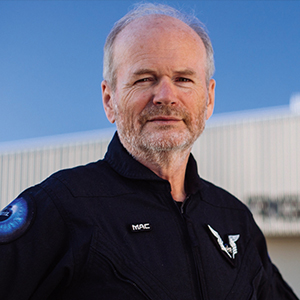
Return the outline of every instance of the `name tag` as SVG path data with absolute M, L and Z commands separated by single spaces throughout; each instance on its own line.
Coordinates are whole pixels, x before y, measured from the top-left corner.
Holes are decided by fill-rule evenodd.
M 131 227 L 131 231 L 134 232 L 138 232 L 151 231 L 151 227 L 150 223 L 142 223 L 140 224 L 132 224 Z

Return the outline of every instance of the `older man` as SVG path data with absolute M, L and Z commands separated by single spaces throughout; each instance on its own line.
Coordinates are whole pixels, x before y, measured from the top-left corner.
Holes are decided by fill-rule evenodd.
M 139 7 L 128 14 L 116 24 L 108 37 L 105 49 L 103 92 L 103 103 L 108 119 L 117 124 L 117 131 L 103 160 L 86 166 L 58 172 L 39 185 L 27 190 L 1 212 L 0 219 L 0 251 L 1 255 L 0 270 L 1 299 L 131 299 L 217 299 L 259 299 L 263 300 L 286 299 L 297 299 L 268 257 L 264 238 L 246 207 L 227 192 L 199 178 L 195 161 L 190 152 L 194 142 L 204 130 L 205 122 L 213 113 L 215 81 L 211 79 L 214 69 L 211 43 L 200 22 L 195 19 L 189 19 L 170 7 L 147 4 Z

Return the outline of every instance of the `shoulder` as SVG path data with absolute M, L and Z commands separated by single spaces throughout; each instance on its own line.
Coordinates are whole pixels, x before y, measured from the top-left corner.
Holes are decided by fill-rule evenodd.
M 104 160 L 101 160 L 85 165 L 59 171 L 48 178 L 48 179 L 41 183 L 41 186 L 49 193 L 55 193 L 60 195 L 60 196 L 69 194 L 70 196 L 75 198 L 84 197 L 91 197 L 112 196 L 117 192 L 119 193 L 122 188 L 121 182 L 122 180 L 120 175 Z
M 84 166 L 61 170 L 53 174 L 42 182 L 23 191 L 19 196 L 0 211 L 0 244 L 7 243 L 17 239 L 25 234 L 30 228 L 38 226 L 40 229 L 46 224 L 46 228 L 60 228 L 59 231 L 63 228 L 69 230 L 73 225 L 70 220 L 74 210 L 80 205 L 82 209 L 88 201 L 77 201 L 76 206 L 74 204 L 77 197 L 85 198 L 103 194 L 105 190 L 105 184 L 102 179 L 110 172 L 106 163 L 102 161 L 98 161 Z
M 86 165 L 77 166 L 73 168 L 65 169 L 59 171 L 53 174 L 48 178 L 41 183 L 40 185 L 47 193 L 52 194 L 67 195 L 69 192 L 73 197 L 82 196 L 92 196 L 101 193 L 102 187 L 102 182 L 106 177 L 105 175 L 110 173 L 110 168 L 108 164 L 102 160 L 98 160 L 100 161 L 90 163 Z
M 66 227 L 63 219 L 57 207 L 49 195 L 40 185 L 36 185 L 36 186 L 29 188 L 22 192 L 19 196 L 0 211 L 0 244 L 10 243 L 24 236 L 30 236 L 29 232 L 35 232 L 36 237 L 45 230 L 45 232 L 51 228 L 55 233 L 57 229 L 60 233 L 65 232 Z
M 68 213 L 65 212 L 71 209 L 75 197 L 79 194 L 85 195 L 89 193 L 96 194 L 101 194 L 101 177 L 101 173 L 107 173 L 105 163 L 100 161 L 88 165 L 59 171 L 55 173 L 41 183 L 29 188 L 24 191 L 14 200 L 3 208 L 0 212 L 0 244 L 9 243 L 17 239 L 25 234 L 33 224 L 39 224 L 40 230 L 42 226 L 41 224 L 45 224 L 49 227 L 61 228 L 68 224 Z M 95 190 L 97 186 L 98 191 Z

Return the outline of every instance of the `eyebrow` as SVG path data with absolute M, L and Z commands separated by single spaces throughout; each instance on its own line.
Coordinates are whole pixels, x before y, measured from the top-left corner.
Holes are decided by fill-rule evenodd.
M 139 76 L 137 75 L 151 74 L 155 73 L 155 71 L 151 69 L 140 69 L 136 71 L 132 74 Z
M 174 73 L 178 75 L 188 75 L 192 76 L 196 74 L 196 72 L 190 69 L 186 69 L 179 71 L 175 71 Z
M 133 74 L 137 76 L 147 74 L 153 74 L 157 72 L 152 69 L 142 68 L 144 69 L 140 69 L 134 72 Z M 187 69 L 176 71 L 175 70 L 174 74 L 179 75 L 187 75 L 192 76 L 196 74 L 196 72 L 188 68 Z

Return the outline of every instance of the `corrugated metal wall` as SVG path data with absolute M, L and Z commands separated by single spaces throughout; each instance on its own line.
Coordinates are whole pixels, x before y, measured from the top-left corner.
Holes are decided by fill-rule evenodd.
M 247 196 L 258 194 L 267 194 L 273 196 L 289 193 L 290 194 L 299 193 L 300 165 L 300 116 L 296 115 L 291 115 L 285 117 L 260 120 L 239 120 L 235 122 L 229 122 L 219 123 L 206 129 L 195 149 L 197 158 L 201 166 L 201 171 L 208 178 L 234 192 L 234 194 L 245 200 Z
M 216 119 L 206 130 L 195 146 L 193 151 L 199 163 L 199 171 L 202 177 L 226 189 L 243 201 L 249 206 L 262 229 L 267 236 L 281 235 L 285 236 L 300 235 L 300 115 L 282 111 L 270 114 L 248 114 Z

